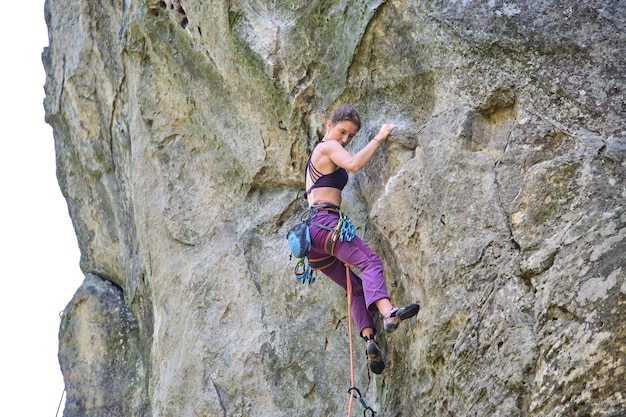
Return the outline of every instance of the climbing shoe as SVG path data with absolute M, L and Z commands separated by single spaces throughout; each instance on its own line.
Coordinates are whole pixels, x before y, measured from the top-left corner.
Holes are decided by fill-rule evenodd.
M 401 321 L 413 317 L 418 314 L 419 310 L 419 304 L 409 304 L 409 305 L 399 308 L 394 307 L 388 317 L 383 318 L 384 330 L 390 333 L 396 330 Z
M 365 336 L 363 337 L 366 341 L 367 345 L 366 350 L 367 358 L 371 371 L 376 374 L 381 374 L 385 367 L 385 362 L 382 353 L 382 351 L 377 343 L 374 338 L 374 335 L 369 335 L 369 337 Z

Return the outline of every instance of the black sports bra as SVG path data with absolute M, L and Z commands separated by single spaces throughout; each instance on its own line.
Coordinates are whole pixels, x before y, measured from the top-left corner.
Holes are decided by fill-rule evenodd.
M 312 150 L 307 161 L 305 171 L 309 176 L 313 182 L 310 188 L 306 190 L 307 196 L 313 189 L 325 187 L 335 188 L 341 190 L 345 187 L 348 181 L 348 173 L 344 168 L 340 168 L 329 174 L 323 174 L 313 165 L 311 159 L 313 152 Z

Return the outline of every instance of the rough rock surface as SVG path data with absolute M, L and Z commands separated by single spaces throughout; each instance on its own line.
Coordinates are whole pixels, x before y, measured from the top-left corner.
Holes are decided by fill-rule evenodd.
M 418 318 L 379 340 L 386 350 L 389 366 L 381 377 L 368 373 L 360 340 L 356 336 L 356 384 L 378 416 L 620 416 L 626 414 L 626 81 L 626 3 L 617 1 L 504 1 L 186 0 L 47 0 L 45 12 L 51 43 L 42 56 L 47 73 L 45 109 L 55 135 L 59 181 L 78 237 L 86 280 L 66 309 L 60 333 L 60 361 L 68 389 L 64 416 L 333 416 L 345 414 L 350 383 L 346 299 L 340 289 L 321 277 L 310 287 L 293 281 L 285 234 L 304 208 L 302 173 L 308 150 L 321 134 L 325 117 L 337 103 L 351 102 L 360 109 L 366 122 L 350 148 L 360 149 L 383 122 L 397 122 L 400 126 L 366 168 L 351 178 L 344 207 L 362 235 L 384 259 L 389 290 L 397 304 L 418 300 L 423 306 Z

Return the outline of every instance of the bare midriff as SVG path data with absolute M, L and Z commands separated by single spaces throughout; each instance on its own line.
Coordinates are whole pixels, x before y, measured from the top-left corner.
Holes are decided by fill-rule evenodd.
M 342 197 L 341 190 L 335 188 L 327 187 L 319 187 L 321 188 L 316 188 L 311 191 L 308 196 L 308 200 L 309 206 L 319 203 L 328 203 L 341 207 Z

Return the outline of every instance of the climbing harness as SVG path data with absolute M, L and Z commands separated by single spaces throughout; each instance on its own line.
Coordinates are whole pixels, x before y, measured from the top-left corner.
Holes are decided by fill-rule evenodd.
M 328 234 L 325 241 L 325 250 L 328 255 L 334 256 L 334 249 L 337 241 L 346 242 L 352 241 L 356 235 L 356 230 L 349 218 L 338 206 L 327 203 L 313 204 L 309 209 L 309 224 L 329 230 Z M 328 211 L 336 213 L 339 217 L 336 227 L 331 227 L 317 223 L 311 220 L 312 216 L 321 211 Z
M 346 286 L 348 310 L 348 323 L 349 335 L 350 357 L 351 385 L 348 390 L 350 397 L 347 416 L 350 417 L 352 411 L 353 399 L 357 397 L 364 409 L 363 416 L 367 417 L 367 411 L 371 412 L 370 417 L 374 417 L 376 413 L 372 408 L 367 405 L 363 399 L 359 390 L 355 385 L 354 360 L 354 356 L 352 338 L 352 327 L 351 306 L 352 284 L 350 278 L 350 266 L 345 263 L 346 273 Z M 351 392 L 356 391 L 356 395 Z
M 296 259 L 296 264 L 294 268 L 294 278 L 305 283 L 312 284 L 315 280 L 313 275 L 313 271 L 324 269 L 336 261 L 334 256 L 335 246 L 338 240 L 348 242 L 352 241 L 356 235 L 356 230 L 349 218 L 339 207 L 331 204 L 324 203 L 311 205 L 301 216 L 301 222 L 290 230 L 287 236 L 288 241 L 292 254 Z M 310 224 L 322 228 L 329 231 L 326 237 L 324 247 L 327 256 L 320 258 L 309 258 L 308 255 L 311 245 L 311 241 L 309 229 Z M 327 226 L 313 221 L 312 218 L 315 214 L 323 210 L 330 211 L 337 213 L 339 217 L 337 225 L 334 227 Z

